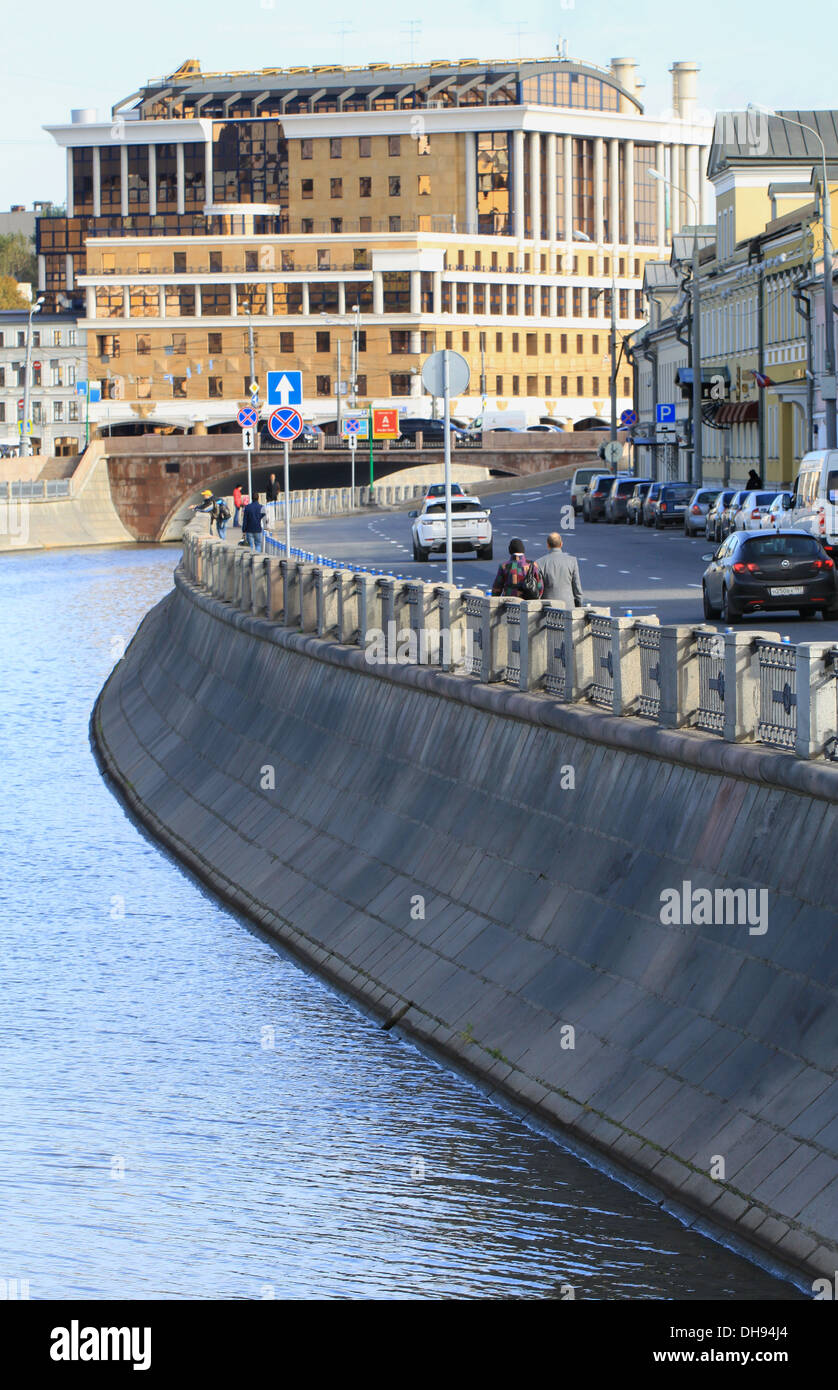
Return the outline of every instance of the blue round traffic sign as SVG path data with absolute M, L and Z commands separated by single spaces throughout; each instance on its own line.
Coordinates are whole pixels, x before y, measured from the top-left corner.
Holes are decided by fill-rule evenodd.
M 237 415 L 237 422 L 242 429 L 253 428 L 257 425 L 258 419 L 258 410 L 253 406 L 248 406 L 240 409 Z
M 638 419 L 637 413 L 632 409 L 625 409 L 620 416 L 621 423 L 626 427 L 636 424 Z
M 290 441 L 296 438 L 301 434 L 303 426 L 302 415 L 292 407 L 280 407 L 271 414 L 268 421 L 268 428 L 273 437 L 282 441 Z

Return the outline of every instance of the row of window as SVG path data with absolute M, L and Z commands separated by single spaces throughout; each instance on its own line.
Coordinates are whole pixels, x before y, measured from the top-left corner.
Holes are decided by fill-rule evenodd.
M 559 376 L 532 374 L 524 376 L 498 374 L 488 380 L 493 383 L 495 395 L 501 398 L 508 394 L 550 398 L 556 392 L 561 399 L 570 396 L 595 398 L 608 393 L 609 381 L 598 376 Z M 207 379 L 207 399 L 238 399 L 248 397 L 250 390 L 250 376 L 236 379 L 210 375 Z M 410 396 L 414 376 L 411 372 L 389 373 L 390 396 Z M 153 377 L 135 379 L 136 397 L 141 400 L 160 399 L 163 394 L 159 385 L 155 386 Z M 196 378 L 167 373 L 165 380 L 170 385 L 173 399 L 186 399 L 189 395 L 189 382 Z M 315 374 L 315 396 L 323 398 L 333 398 L 333 377 L 329 374 Z M 122 381 L 102 381 L 102 398 L 106 400 L 122 399 L 124 390 Z M 357 395 L 367 397 L 367 374 L 358 374 L 356 378 Z M 623 397 L 629 397 L 631 388 L 630 377 L 624 376 L 619 383 Z M 78 403 L 70 400 L 68 419 L 78 419 Z M 52 402 L 55 409 L 63 409 L 64 402 Z M 64 419 L 59 412 L 52 417 L 56 420 Z M 34 419 L 42 418 L 36 413 Z
M 107 360 L 121 357 L 123 341 L 127 353 L 134 352 L 139 356 L 150 355 L 152 351 L 151 335 L 146 334 L 96 334 L 96 357 Z M 186 333 L 174 333 L 163 349 L 166 355 L 185 355 L 187 351 Z M 210 357 L 219 356 L 225 351 L 222 333 L 208 333 L 206 337 L 206 350 Z M 279 334 L 279 352 L 284 355 L 295 353 L 295 335 L 293 331 L 281 330 Z M 329 331 L 316 331 L 316 352 L 327 352 L 331 351 L 331 335 Z M 367 330 L 359 330 L 356 335 L 358 352 L 367 351 Z M 249 339 L 245 332 L 239 350 L 246 353 L 249 349 Z M 202 350 L 202 344 L 197 344 L 193 335 L 189 349 L 192 353 Z M 259 334 L 254 333 L 254 351 L 259 351 Z M 228 341 L 226 352 L 230 353 L 231 347 Z
M 52 360 L 49 364 L 49 382 L 52 387 L 71 386 L 76 383 L 76 365 L 72 363 L 62 363 Z M 20 387 L 25 386 L 26 363 L 19 362 L 8 365 L 0 365 L 0 388 L 13 385 Z M 31 363 L 31 381 L 33 386 L 40 387 L 44 384 L 44 375 L 42 363 Z
M 32 330 L 32 345 L 34 349 L 43 346 L 60 346 L 64 345 L 73 346 L 78 344 L 78 334 L 76 329 L 62 330 L 57 329 L 44 331 Z M 0 331 L 0 348 L 16 346 L 25 348 L 27 334 L 25 329 Z
M 68 401 L 56 400 L 52 402 L 52 422 L 75 421 L 80 421 L 79 402 L 76 398 Z M 35 400 L 30 403 L 31 418 L 34 423 L 43 423 L 46 419 L 46 413 L 43 402 Z M 22 408 L 10 406 L 9 421 L 23 419 Z M 7 403 L 0 400 L 0 423 L 7 423 Z
M 329 138 L 329 158 L 334 159 L 342 159 L 344 145 L 349 146 L 351 141 L 341 138 Z M 419 155 L 428 155 L 430 151 L 430 140 L 428 135 L 422 134 L 410 137 Z M 372 153 L 372 137 L 357 137 L 357 155 L 361 158 L 370 158 Z M 402 152 L 402 137 L 398 135 L 387 135 L 388 156 L 399 157 Z M 305 138 L 300 141 L 300 159 L 309 160 L 313 158 L 314 146 L 313 139 Z
M 329 181 L 329 197 L 334 200 L 342 199 L 344 195 L 344 180 L 340 177 L 331 177 Z M 372 198 L 373 182 L 372 176 L 360 176 L 358 180 L 358 197 L 363 198 Z M 388 196 L 393 197 L 402 196 L 402 175 L 391 175 L 387 177 Z M 429 196 L 431 192 L 431 179 L 429 174 L 419 174 L 417 178 L 416 192 L 418 196 Z M 309 178 L 301 180 L 301 199 L 311 201 L 314 197 L 314 179 Z

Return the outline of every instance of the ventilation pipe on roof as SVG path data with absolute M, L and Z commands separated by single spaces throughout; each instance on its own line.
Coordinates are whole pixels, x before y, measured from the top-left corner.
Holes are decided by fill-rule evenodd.
M 695 114 L 697 101 L 697 74 L 700 66 L 691 60 L 674 62 L 670 70 L 672 77 L 672 104 L 676 114 L 684 120 L 692 120 Z

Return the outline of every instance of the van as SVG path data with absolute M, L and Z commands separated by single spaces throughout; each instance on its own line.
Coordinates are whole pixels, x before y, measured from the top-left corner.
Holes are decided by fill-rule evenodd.
M 822 450 L 808 453 L 803 457 L 794 486 L 792 507 L 786 514 L 786 525 L 809 533 L 816 537 L 830 556 L 838 556 L 838 450 Z
M 590 480 L 601 473 L 601 467 L 582 467 L 576 469 L 573 475 L 571 483 L 571 500 L 575 514 L 580 513 L 582 506 L 582 497 Z

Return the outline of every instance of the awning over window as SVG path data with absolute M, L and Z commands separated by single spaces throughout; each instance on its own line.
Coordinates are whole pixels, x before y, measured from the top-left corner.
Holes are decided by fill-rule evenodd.
M 722 403 L 715 416 L 715 422 L 721 424 L 728 424 L 754 422 L 758 420 L 759 410 L 757 401 L 748 401 L 746 402 L 738 402 Z

